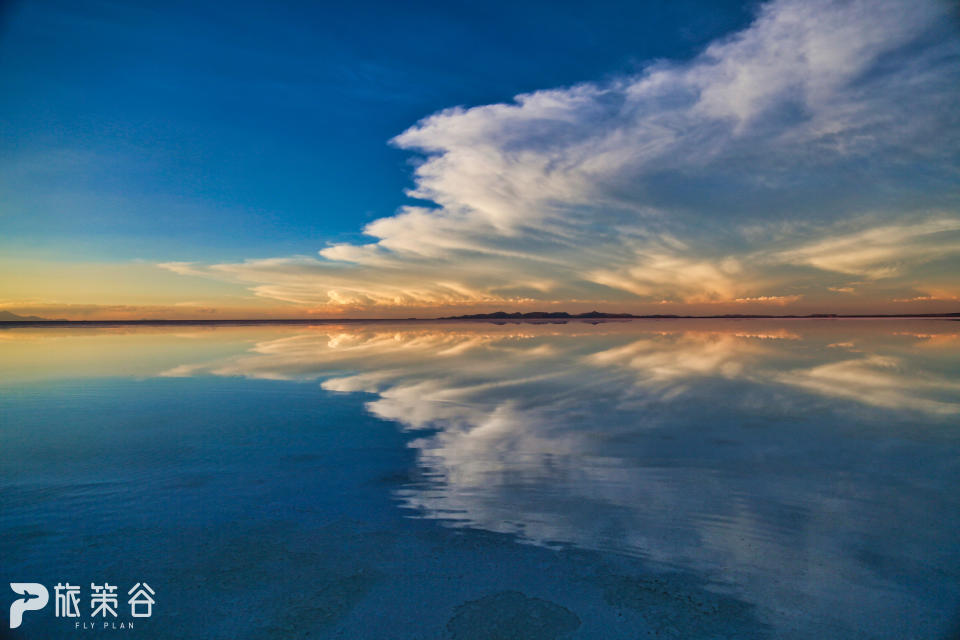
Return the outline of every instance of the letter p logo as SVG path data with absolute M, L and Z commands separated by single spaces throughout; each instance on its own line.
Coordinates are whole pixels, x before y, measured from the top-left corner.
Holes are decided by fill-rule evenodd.
M 49 597 L 48 590 L 43 585 L 35 583 L 10 583 L 10 586 L 13 591 L 22 597 L 17 599 L 11 604 L 10 611 L 10 629 L 16 628 L 21 625 L 23 612 L 31 610 L 38 610 L 43 608 L 48 602 Z

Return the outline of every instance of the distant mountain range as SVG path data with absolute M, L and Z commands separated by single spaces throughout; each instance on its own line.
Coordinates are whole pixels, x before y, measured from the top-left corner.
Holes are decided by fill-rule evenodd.
M 0 321 L 50 321 L 50 319 L 37 316 L 23 316 L 4 310 L 0 310 Z M 63 319 L 54 321 L 65 321 Z
M 874 314 L 852 315 L 830 314 L 786 315 L 743 314 L 729 314 L 702 316 L 668 314 L 638 315 L 626 313 L 609 313 L 594 311 L 577 314 L 571 314 L 567 312 L 541 312 L 535 311 L 526 313 L 497 311 L 499 312 L 444 317 L 439 320 L 508 320 L 553 319 L 655 319 L 659 318 L 666 319 L 699 318 L 710 319 L 733 318 L 838 318 L 897 317 L 960 317 L 960 313 L 934 314 Z

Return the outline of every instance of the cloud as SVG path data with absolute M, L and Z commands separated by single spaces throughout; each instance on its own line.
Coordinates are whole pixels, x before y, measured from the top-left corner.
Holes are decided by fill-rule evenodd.
M 799 264 L 808 264 L 820 269 L 872 278 L 882 278 L 898 275 L 912 266 L 960 253 L 960 218 L 932 220 L 917 224 L 884 226 L 842 236 L 823 239 L 776 255 L 779 260 Z
M 757 302 L 777 304 L 782 306 L 798 300 L 803 296 L 797 295 L 793 295 L 791 296 L 764 296 L 741 298 L 734 299 L 734 302 L 741 303 L 746 303 Z
M 372 242 L 335 244 L 320 250 L 318 255 L 211 265 L 169 263 L 166 269 L 247 284 L 260 296 L 321 308 L 356 309 L 395 307 L 528 304 L 577 300 L 626 304 L 743 302 L 777 304 L 832 295 L 849 288 L 843 276 L 902 279 L 898 286 L 911 291 L 920 276 L 915 268 L 933 258 L 956 262 L 960 256 L 957 180 L 960 116 L 955 106 L 960 96 L 960 45 L 946 2 L 776 0 L 762 6 L 750 27 L 712 44 L 691 61 L 656 61 L 636 75 L 519 95 L 511 103 L 449 108 L 424 119 L 392 140 L 397 147 L 422 154 L 409 195 L 434 204 L 406 207 L 363 228 Z M 821 275 L 797 272 L 797 267 L 811 268 Z M 857 293 L 870 294 L 870 282 Z

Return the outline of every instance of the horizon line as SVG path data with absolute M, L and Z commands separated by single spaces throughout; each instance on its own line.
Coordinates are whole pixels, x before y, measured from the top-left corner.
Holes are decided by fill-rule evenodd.
M 88 325 L 188 325 L 192 324 L 215 325 L 244 324 L 300 324 L 348 322 L 352 323 L 371 322 L 439 322 L 488 321 L 544 321 L 551 322 L 605 320 L 638 320 L 759 319 L 843 319 L 951 318 L 960 320 L 960 312 L 930 313 L 842 314 L 826 313 L 773 315 L 769 314 L 726 314 L 704 315 L 654 314 L 635 315 L 631 314 L 599 313 L 556 315 L 567 312 L 512 312 L 496 312 L 488 314 L 470 314 L 461 316 L 388 318 L 379 317 L 361 318 L 274 318 L 180 319 L 100 319 L 78 320 L 60 319 L 0 320 L 0 327 Z

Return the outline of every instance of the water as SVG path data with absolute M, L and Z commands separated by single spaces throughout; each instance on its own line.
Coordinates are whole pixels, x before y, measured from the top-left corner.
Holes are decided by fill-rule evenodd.
M 417 323 L 212 328 L 8 329 L 0 332 L 0 580 L 43 583 L 52 589 L 50 606 L 25 615 L 16 637 L 239 638 L 955 638 L 960 624 L 960 323 L 946 320 L 687 320 L 549 324 Z M 135 621 L 134 630 L 74 629 L 75 620 L 54 617 L 52 585 L 65 581 L 83 586 L 81 622 L 90 623 L 89 583 L 151 584 L 157 599 L 151 618 L 131 619 L 124 595 L 117 620 Z

